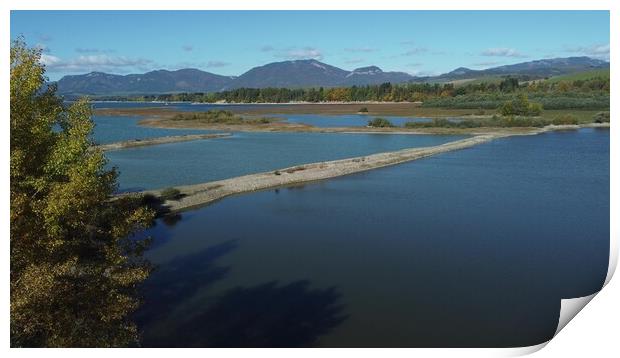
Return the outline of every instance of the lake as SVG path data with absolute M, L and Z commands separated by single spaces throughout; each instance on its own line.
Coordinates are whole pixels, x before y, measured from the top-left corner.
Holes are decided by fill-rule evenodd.
M 172 129 L 147 127 L 138 125 L 138 123 L 144 117 L 136 116 L 92 116 L 95 126 L 92 138 L 97 144 L 102 144 L 137 139 L 146 139 L 167 136 L 216 132 L 211 130 Z
M 118 167 L 120 174 L 120 191 L 147 189 L 154 189 L 187 184 L 193 184 L 283 168 L 300 164 L 322 161 L 341 159 L 413 147 L 432 146 L 464 138 L 466 136 L 402 135 L 326 133 L 285 133 L 236 132 L 230 137 L 125 149 L 106 153 L 111 165 Z
M 560 299 L 588 295 L 600 289 L 606 276 L 609 252 L 609 130 L 587 129 L 508 138 L 408 163 L 300 186 L 277 189 L 230 197 L 201 209 L 183 213 L 180 222 L 160 222 L 148 232 L 156 240 L 146 256 L 159 267 L 144 286 L 145 304 L 136 315 L 145 346 L 220 347 L 503 347 L 536 345 L 553 337 L 559 315 Z M 160 146 L 147 149 L 144 157 L 129 151 L 110 152 L 135 158 L 136 176 L 120 177 L 125 186 L 154 185 L 152 176 L 177 177 L 169 171 L 189 172 L 191 160 L 209 163 L 203 170 L 205 179 L 218 170 L 228 170 L 227 175 L 286 162 L 333 156 L 335 151 L 345 156 L 373 144 L 374 151 L 397 145 L 393 141 L 419 141 L 413 136 L 289 136 L 274 132 L 273 138 L 250 134 L 222 140 Z M 161 163 L 160 169 L 144 172 L 140 183 L 137 173 Z M 229 169 L 216 169 L 226 161 Z M 123 162 L 122 170 L 135 170 Z
M 386 116 L 362 115 L 357 114 L 347 115 L 327 115 L 305 114 L 266 114 L 265 117 L 271 117 L 284 118 L 287 122 L 294 123 L 301 123 L 319 127 L 354 127 L 367 126 L 368 121 L 378 117 L 385 118 L 397 126 L 403 126 L 408 122 L 430 122 L 430 118 Z M 287 104 L 219 104 L 197 103 L 181 102 L 168 104 L 157 102 L 94 102 L 92 107 L 97 109 L 110 108 L 139 108 L 158 107 L 172 109 L 182 111 L 192 111 L 199 112 L 213 110 L 246 110 L 258 107 L 274 107 L 283 106 Z M 103 116 L 96 116 L 96 118 L 106 118 Z

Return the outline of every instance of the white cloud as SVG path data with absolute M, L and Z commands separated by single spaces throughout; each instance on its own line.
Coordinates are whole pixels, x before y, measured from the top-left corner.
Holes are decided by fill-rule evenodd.
M 579 54 L 599 59 L 609 60 L 610 56 L 610 44 L 596 44 L 594 45 L 586 46 L 566 47 L 565 51 Z
M 48 68 L 62 62 L 61 59 L 55 56 L 46 54 L 45 53 L 41 55 L 40 63 L 48 67 Z
M 107 71 L 124 72 L 136 68 L 144 70 L 146 66 L 152 63 L 151 60 L 140 58 L 130 58 L 122 56 L 111 56 L 103 54 L 97 55 L 85 55 L 79 56 L 73 59 L 65 60 L 52 55 L 42 54 L 41 59 L 41 63 L 45 65 L 47 69 L 52 72 L 78 72 Z
M 515 57 L 522 58 L 527 57 L 526 55 L 522 54 L 515 49 L 511 48 L 488 48 L 480 53 L 480 55 L 484 56 L 495 57 Z
M 275 57 L 290 59 L 297 60 L 305 59 L 309 59 L 322 60 L 323 56 L 320 50 L 313 47 L 306 47 L 298 49 L 293 48 L 277 54 Z

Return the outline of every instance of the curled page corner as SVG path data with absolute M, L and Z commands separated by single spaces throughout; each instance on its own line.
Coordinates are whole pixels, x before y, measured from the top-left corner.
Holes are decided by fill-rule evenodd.
M 558 321 L 558 325 L 555 332 L 554 337 L 587 305 L 598 293 L 597 292 L 590 295 L 576 298 L 562 299 L 561 302 L 560 316 Z
M 605 287 L 610 281 L 613 276 L 617 266 L 618 260 L 618 240 L 614 238 L 613 234 L 610 240 L 610 255 L 609 259 L 608 270 L 605 281 L 602 287 Z
M 581 297 L 564 299 L 561 300 L 560 314 L 557 327 L 553 337 L 555 337 L 592 299 L 609 283 L 615 272 L 618 260 L 618 247 L 617 240 L 610 239 L 610 253 L 608 271 L 602 289 L 590 295 Z M 503 352 L 502 356 L 509 357 L 522 356 L 534 353 L 545 347 L 551 340 L 532 346 L 513 348 L 508 349 Z
M 553 337 L 554 337 L 585 307 L 600 291 L 587 296 L 575 298 L 562 299 L 561 302 L 560 314 L 557 327 Z M 537 352 L 546 346 L 551 340 L 532 346 L 522 347 L 507 349 L 502 356 L 509 357 L 523 356 Z
M 504 349 L 506 350 L 502 352 L 501 356 L 506 357 L 514 357 L 523 356 L 527 355 L 532 354 L 544 348 L 551 340 L 535 345 L 523 347 Z

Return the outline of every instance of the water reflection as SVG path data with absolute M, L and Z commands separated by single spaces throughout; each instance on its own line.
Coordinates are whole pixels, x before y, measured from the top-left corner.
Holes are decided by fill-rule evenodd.
M 472 148 L 417 161 L 306 185 L 303 190 L 284 188 L 231 197 L 206 207 L 184 213 L 183 221 L 173 227 L 159 225 L 148 233 L 160 239 L 148 252 L 148 258 L 162 267 L 153 275 L 141 326 L 146 346 L 198 346 L 443 347 L 503 347 L 535 345 L 552 337 L 557 325 L 561 298 L 585 296 L 600 289 L 607 273 L 609 246 L 609 131 L 582 130 L 502 139 Z

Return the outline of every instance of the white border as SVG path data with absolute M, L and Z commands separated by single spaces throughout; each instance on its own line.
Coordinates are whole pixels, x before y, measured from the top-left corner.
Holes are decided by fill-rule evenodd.
M 209 9 L 214 10 L 237 9 L 346 10 L 402 10 L 406 9 L 429 10 L 575 10 L 611 10 L 611 44 L 618 44 L 618 11 L 619 1 L 591 0 L 587 1 L 519 0 L 495 1 L 473 0 L 468 1 L 448 0 L 428 0 L 423 2 L 384 0 L 377 2 L 364 1 L 350 2 L 327 0 L 298 0 L 294 1 L 274 0 L 250 1 L 232 0 L 204 3 L 185 0 L 154 0 L 130 3 L 126 0 L 93 0 L 87 1 L 65 0 L 47 1 L 21 0 L 6 0 L 0 2 L 3 11 L 0 16 L 3 32 L 2 78 L 4 105 L 0 107 L 5 126 L 1 134 L 3 144 L 2 155 L 5 160 L 2 176 L 5 188 L 2 192 L 3 205 L 1 218 L 4 237 L 2 244 L 4 290 L 1 303 L 5 309 L 4 322 L 1 329 L 5 347 L 10 354 L 30 356 L 39 353 L 55 356 L 89 355 L 93 356 L 132 355 L 166 356 L 173 352 L 166 350 L 145 349 L 139 350 L 98 350 L 66 349 L 41 351 L 28 349 L 18 350 L 9 350 L 9 234 L 9 197 L 8 192 L 9 168 L 8 164 L 9 148 L 8 118 L 10 118 L 8 95 L 9 83 L 10 9 L 28 10 L 41 9 L 127 10 L 138 9 Z M 618 190 L 611 185 L 611 221 L 610 225 L 612 257 L 603 294 L 576 300 L 563 300 L 563 308 L 588 301 L 594 301 L 570 324 L 537 355 L 552 357 L 568 357 L 590 355 L 608 356 L 618 354 L 617 339 L 620 298 L 620 285 L 616 282 L 609 283 L 617 263 L 619 226 L 612 218 L 619 218 L 618 201 Z M 248 350 L 238 349 L 186 349 L 182 351 L 184 355 L 201 356 L 235 357 L 245 353 L 260 357 L 289 357 L 293 355 L 303 357 L 322 355 L 331 356 L 354 355 L 360 357 L 368 357 L 387 354 L 394 357 L 427 356 L 497 356 L 532 353 L 548 344 L 516 349 L 308 349 L 301 350 L 281 349 Z M 610 183 L 618 182 L 618 144 L 611 140 L 611 162 Z M 618 74 L 612 70 L 612 82 L 611 113 L 616 113 Z M 611 58 L 617 58 L 618 47 L 612 45 Z M 611 137 L 615 138 L 615 126 L 611 127 Z

